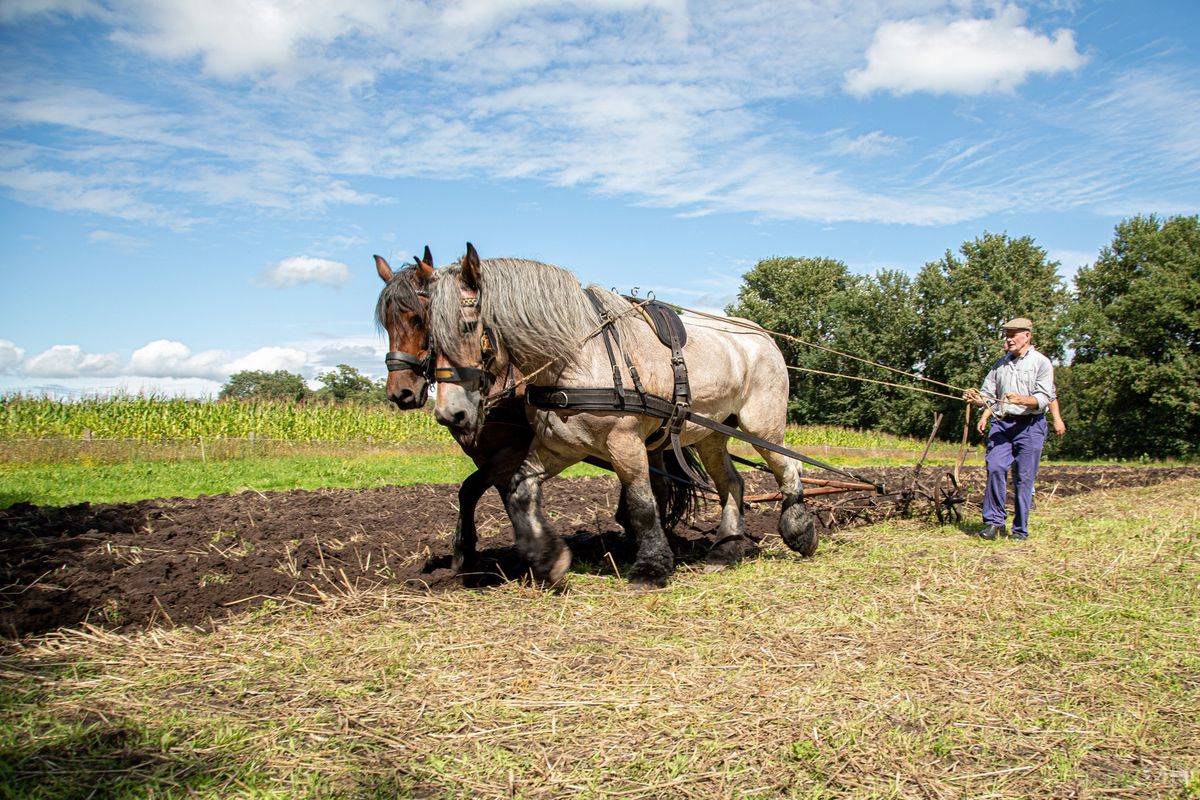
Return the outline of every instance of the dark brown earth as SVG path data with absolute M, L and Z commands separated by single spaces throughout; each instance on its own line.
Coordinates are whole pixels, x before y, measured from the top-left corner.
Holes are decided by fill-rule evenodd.
M 13 639 L 87 623 L 124 632 L 153 625 L 205 627 L 232 614 L 252 612 L 267 603 L 319 602 L 322 596 L 384 584 L 424 591 L 458 590 L 464 584 L 450 572 L 450 539 L 457 511 L 456 486 L 422 485 L 358 490 L 296 491 L 161 499 L 125 504 L 84 504 L 59 508 L 19 504 L 0 511 L 0 636 Z M 575 568 L 625 572 L 633 553 L 612 516 L 618 494 L 615 477 L 559 479 L 545 485 L 545 509 L 574 551 Z M 1106 487 L 1148 485 L 1184 476 L 1200 477 L 1200 467 L 1162 468 L 1106 467 L 1059 467 L 1044 464 L 1038 480 L 1039 493 L 1065 495 Z M 498 575 L 520 577 L 524 569 L 512 546 L 511 528 L 495 493 L 490 491 L 478 508 L 483 562 Z M 681 563 L 701 562 L 711 542 L 716 519 L 711 505 L 690 523 L 678 525 L 672 542 Z M 976 528 L 983 473 L 979 467 L 961 472 L 967 500 L 963 531 Z M 763 503 L 747 512 L 747 532 L 773 537 L 779 504 Z M 857 472 L 894 487 L 912 472 L 908 469 L 862 469 Z M 748 492 L 771 490 L 768 477 L 755 474 L 748 479 Z M 495 575 L 469 581 L 481 586 L 503 580 Z M 822 496 L 809 501 L 824 504 L 837 496 Z M 933 505 L 917 506 L 918 513 L 930 513 Z M 813 477 L 838 477 L 814 472 Z

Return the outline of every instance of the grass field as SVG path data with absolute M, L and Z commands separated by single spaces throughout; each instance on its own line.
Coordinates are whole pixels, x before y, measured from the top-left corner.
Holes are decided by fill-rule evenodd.
M 720 574 L 682 571 L 666 591 L 635 593 L 607 569 L 572 574 L 567 592 L 551 593 L 516 584 L 444 594 L 332 593 L 319 605 L 272 605 L 208 634 L 178 629 L 122 637 L 94 629 L 60 633 L 7 649 L 0 672 L 0 798 L 150 797 L 717 798 L 1200 797 L 1200 506 L 1200 480 L 1184 480 L 1148 488 L 1113 490 L 1044 500 L 1029 543 L 983 543 L 952 529 L 900 521 L 841 533 L 806 562 L 775 548 Z

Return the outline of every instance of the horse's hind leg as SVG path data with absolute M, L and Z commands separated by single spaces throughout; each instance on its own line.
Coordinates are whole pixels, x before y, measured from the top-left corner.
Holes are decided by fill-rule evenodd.
M 734 467 L 727 450 L 728 436 L 713 434 L 693 445 L 718 492 L 722 511 L 716 539 L 705 559 L 710 566 L 717 568 L 738 563 L 754 545 L 745 537 L 743 509 L 744 480 Z
M 767 463 L 775 477 L 783 497 L 782 509 L 778 525 L 779 533 L 788 547 L 804 556 L 811 556 L 816 552 L 818 544 L 818 531 L 814 517 L 803 505 L 803 493 L 799 464 L 794 460 L 765 449 L 755 447 Z M 782 441 L 782 436 L 777 440 Z

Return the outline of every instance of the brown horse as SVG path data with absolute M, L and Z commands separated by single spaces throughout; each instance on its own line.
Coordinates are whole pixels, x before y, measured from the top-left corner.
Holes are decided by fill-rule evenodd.
M 376 306 L 376 323 L 386 332 L 389 339 L 387 395 L 401 410 L 420 408 L 425 404 L 434 375 L 428 325 L 429 289 L 438 276 L 429 247 L 415 263 L 395 271 L 379 254 L 374 256 L 378 274 L 385 284 Z M 533 436 L 526 409 L 523 390 L 508 392 L 490 408 L 477 434 L 451 430 L 456 441 L 478 468 L 459 486 L 459 512 L 452 547 L 452 568 L 461 575 L 476 568 L 478 531 L 474 520 L 477 503 L 489 486 L 494 487 L 508 506 L 508 486 L 516 470 L 526 458 Z M 652 480 L 663 527 L 669 530 L 690 512 L 697 500 L 696 490 L 686 480 L 687 473 L 672 453 L 659 450 L 647 455 L 658 472 Z M 627 497 L 622 490 L 615 518 L 627 532 L 632 530 Z M 693 473 L 703 470 L 690 448 L 683 452 Z M 501 380 L 491 387 L 494 396 L 506 391 L 506 382 Z M 611 465 L 599 459 L 586 459 L 590 463 L 611 470 Z M 511 382 L 521 379 L 515 370 L 508 375 Z

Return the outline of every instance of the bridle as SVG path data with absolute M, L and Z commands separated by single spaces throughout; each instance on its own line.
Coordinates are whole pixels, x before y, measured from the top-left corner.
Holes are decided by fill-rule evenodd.
M 479 332 L 479 339 L 481 358 L 481 367 L 434 367 L 432 371 L 432 381 L 459 384 L 475 381 L 479 382 L 481 397 L 486 398 L 492 384 L 497 376 L 494 370 L 496 358 L 495 337 L 489 326 L 483 323 L 477 312 L 477 318 L 474 323 L 475 330 Z M 460 301 L 460 308 L 479 308 L 482 292 L 478 292 L 473 296 L 464 296 Z
M 434 380 L 433 376 L 435 357 L 434 351 L 429 345 L 429 336 L 426 328 L 425 337 L 425 356 L 399 351 L 388 351 L 385 355 L 385 365 L 389 373 L 398 371 L 409 370 L 416 373 L 421 377 L 425 378 L 426 382 L 419 396 L 418 406 L 424 406 L 429 394 L 429 384 Z M 417 297 L 427 305 L 429 296 L 428 290 L 416 290 Z

